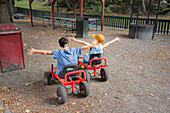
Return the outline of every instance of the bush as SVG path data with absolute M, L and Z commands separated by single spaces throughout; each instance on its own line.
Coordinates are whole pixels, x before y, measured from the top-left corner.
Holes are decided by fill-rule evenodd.
M 93 6 L 92 4 L 91 6 L 89 7 L 93 9 L 93 14 L 101 14 L 102 12 L 102 3 L 99 1 L 95 1 Z M 111 12 L 110 10 L 110 7 L 106 7 L 104 8 L 105 14 L 107 14 Z

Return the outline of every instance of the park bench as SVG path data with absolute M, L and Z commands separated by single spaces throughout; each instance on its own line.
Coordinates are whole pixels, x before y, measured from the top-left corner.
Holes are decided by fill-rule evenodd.
M 58 27 L 62 27 L 60 25 L 65 25 L 64 26 L 66 31 L 68 30 L 67 27 L 69 24 L 65 23 L 66 22 L 62 23 L 58 22 L 55 21 L 54 24 L 54 29 L 56 24 L 57 24 L 60 26 Z M 45 23 L 53 24 L 52 23 L 51 21 L 43 20 L 43 28 L 45 25 Z
M 67 26 L 72 24 L 67 23 L 71 21 L 69 20 L 75 20 L 71 18 L 55 17 L 54 18 L 54 28 L 56 23 L 57 25 L 58 23 L 60 29 L 60 25 L 64 25 L 66 32 L 67 30 Z M 50 19 L 51 21 L 51 16 L 43 16 L 43 19 L 47 19 L 49 20 L 44 20 L 43 23 L 43 28 L 44 26 L 44 22 L 49 23 L 51 23 Z M 58 22 L 57 23 L 57 21 L 58 21 Z

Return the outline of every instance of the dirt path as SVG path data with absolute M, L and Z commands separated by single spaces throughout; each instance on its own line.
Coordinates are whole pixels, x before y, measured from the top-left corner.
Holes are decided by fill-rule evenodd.
M 58 29 L 51 31 L 51 27 L 42 29 L 42 23 L 35 23 L 35 27 L 30 27 L 29 20 L 26 19 L 22 20 L 15 20 L 16 25 L 22 29 L 23 33 L 23 39 L 24 43 L 26 68 L 21 70 L 13 71 L 5 73 L 0 73 L 0 104 L 4 104 L 8 108 L 14 113 L 53 113 L 57 112 L 61 113 L 66 112 L 73 113 L 88 112 L 123 113 L 145 112 L 164 113 L 168 113 L 170 110 L 170 73 L 169 69 L 170 65 L 170 36 L 155 35 L 155 40 L 133 40 L 128 38 L 128 32 L 124 31 L 109 30 L 101 31 L 90 31 L 88 35 L 93 34 L 101 33 L 106 37 L 106 42 L 114 38 L 119 34 L 121 41 L 112 45 L 105 49 L 103 55 L 108 61 L 110 77 L 107 82 L 101 82 L 96 78 L 92 78 L 90 84 L 91 91 L 90 96 L 83 98 L 79 95 L 68 95 L 67 103 L 63 105 L 58 105 L 56 97 L 56 90 L 59 84 L 56 84 L 49 86 L 44 85 L 43 73 L 49 69 L 51 64 L 57 62 L 50 56 L 40 55 L 36 54 L 31 57 L 27 55 L 26 51 L 29 46 L 39 49 L 53 50 L 58 49 L 57 40 L 63 36 L 67 36 L 72 34 L 71 31 L 65 32 L 64 27 L 62 31 Z M 70 47 L 78 47 L 82 45 L 72 42 L 71 43 Z M 83 39 L 82 40 L 90 42 L 93 38 Z M 89 51 L 88 50 L 84 50 L 81 55 Z

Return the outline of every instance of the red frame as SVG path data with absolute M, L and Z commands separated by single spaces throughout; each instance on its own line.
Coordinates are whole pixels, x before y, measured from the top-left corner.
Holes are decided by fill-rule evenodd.
M 94 70 L 94 76 L 98 75 L 97 74 L 96 70 L 101 68 L 102 67 L 106 67 L 107 62 L 106 58 L 92 58 L 90 61 L 89 65 L 87 65 L 82 62 L 78 60 L 78 66 L 80 64 L 84 66 L 85 67 L 90 70 Z M 105 65 L 100 64 L 99 66 L 94 66 L 92 67 L 91 63 L 93 63 L 91 62 L 95 60 L 104 60 L 105 61 Z M 79 59 L 83 59 L 83 57 L 79 57 Z
M 75 91 L 75 89 L 74 85 L 79 83 L 79 82 L 87 80 L 86 79 L 86 78 L 84 70 L 79 70 L 73 71 L 66 73 L 65 78 L 63 79 L 61 78 L 56 74 L 52 72 L 52 69 L 49 70 L 49 71 L 51 74 L 53 78 L 57 78 L 57 80 L 59 80 L 63 85 L 67 86 L 68 85 L 72 85 L 72 91 Z M 79 79 L 74 81 L 66 77 L 68 77 L 68 76 L 72 74 L 76 74 L 77 73 L 83 73 L 83 78 L 79 76 L 77 76 L 77 79 Z M 53 70 L 58 68 L 56 67 L 54 67 Z M 71 81 L 69 83 L 67 80 L 68 79 Z

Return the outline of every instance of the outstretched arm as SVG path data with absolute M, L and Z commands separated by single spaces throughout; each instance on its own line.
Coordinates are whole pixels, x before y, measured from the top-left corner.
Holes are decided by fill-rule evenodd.
M 39 50 L 32 48 L 30 50 L 29 48 L 27 52 L 30 56 L 35 53 L 48 55 L 52 55 L 52 51 L 43 50 Z
M 82 45 L 81 50 L 87 49 L 94 46 L 92 45 L 94 44 L 88 44 L 83 46 Z
M 74 35 L 73 37 L 68 37 L 69 40 L 82 44 L 86 45 L 90 44 L 90 43 L 83 41 L 75 39 Z
M 104 44 L 103 48 L 104 48 L 111 44 L 112 43 L 120 41 L 120 40 L 117 36 L 115 39 L 110 41 L 105 44 Z

